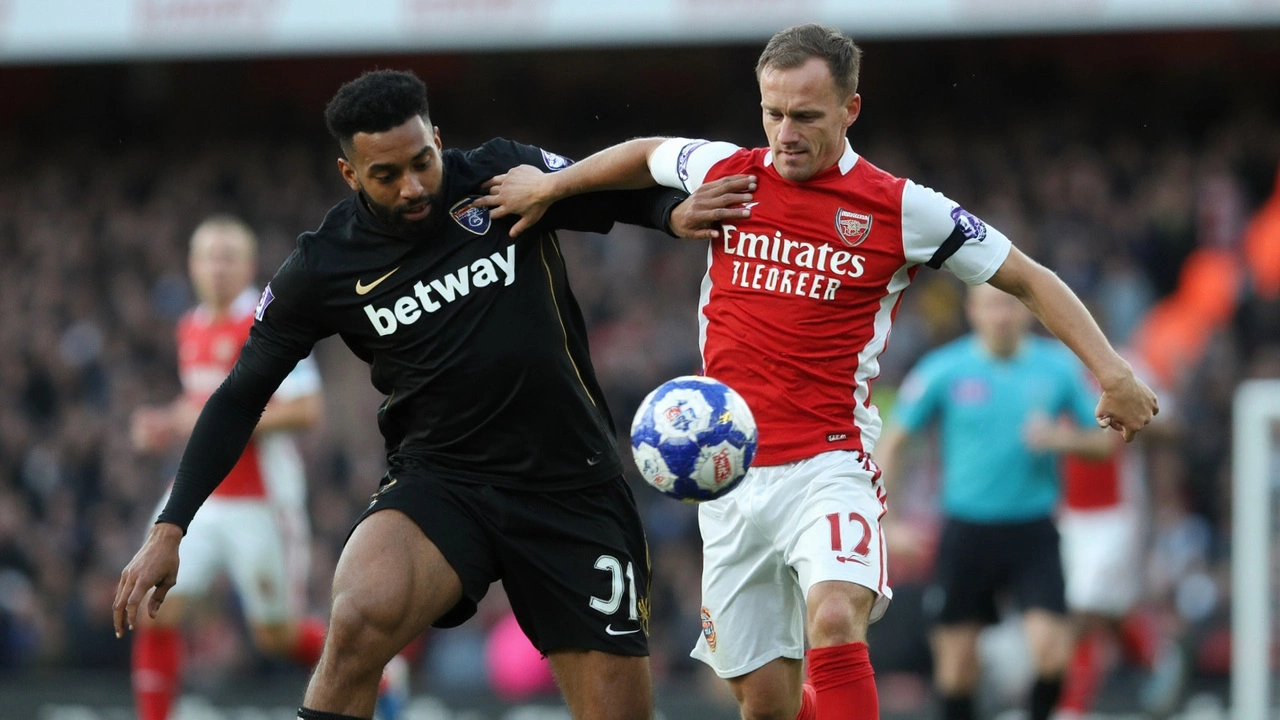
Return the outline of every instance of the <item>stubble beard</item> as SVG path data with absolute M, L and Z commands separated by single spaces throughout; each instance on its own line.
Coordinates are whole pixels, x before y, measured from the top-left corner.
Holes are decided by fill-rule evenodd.
M 439 193 L 426 195 L 424 199 L 430 203 L 431 209 L 427 217 L 420 220 L 408 220 L 404 218 L 405 210 L 384 206 L 373 201 L 362 189 L 360 193 L 362 200 L 381 225 L 390 230 L 397 235 L 405 237 L 418 237 L 431 234 L 439 228 L 443 215 L 443 194 Z

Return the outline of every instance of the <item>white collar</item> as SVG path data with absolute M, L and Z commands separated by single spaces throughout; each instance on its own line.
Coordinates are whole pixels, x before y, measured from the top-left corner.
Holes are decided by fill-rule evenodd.
M 845 138 L 845 149 L 837 164 L 842 175 L 847 175 L 853 168 L 856 164 L 859 158 L 858 154 L 853 150 L 847 138 Z M 765 156 L 764 163 L 767 168 L 773 164 L 773 160 L 772 149 Z

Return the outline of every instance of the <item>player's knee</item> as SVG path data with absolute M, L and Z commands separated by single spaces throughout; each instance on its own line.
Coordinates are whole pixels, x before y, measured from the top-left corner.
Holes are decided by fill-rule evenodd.
M 812 644 L 819 647 L 851 643 L 860 640 L 853 607 L 846 603 L 827 602 L 819 606 L 812 615 L 809 630 Z
M 809 633 L 811 644 L 816 647 L 823 647 L 865 641 L 868 621 L 875 598 L 874 593 L 862 587 L 849 585 L 840 592 L 827 593 L 817 600 L 809 614 Z
M 396 632 L 399 624 L 397 615 L 388 609 L 387 605 L 371 602 L 366 595 L 351 593 L 334 597 L 325 651 L 326 656 L 342 659 L 344 663 L 352 665 L 352 671 L 380 672 L 381 668 L 399 649 L 396 645 Z

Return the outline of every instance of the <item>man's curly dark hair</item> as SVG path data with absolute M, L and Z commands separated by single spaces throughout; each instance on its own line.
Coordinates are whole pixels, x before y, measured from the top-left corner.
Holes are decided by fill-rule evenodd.
M 371 133 L 384 132 L 400 125 L 415 116 L 429 117 L 426 85 L 411 71 L 377 70 L 367 72 L 341 86 L 325 109 L 325 119 L 329 132 L 349 154 L 353 136 L 359 132 Z

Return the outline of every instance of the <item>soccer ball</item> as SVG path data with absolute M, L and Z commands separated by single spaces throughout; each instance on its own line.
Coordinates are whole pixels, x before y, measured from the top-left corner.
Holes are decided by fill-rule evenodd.
M 725 384 L 705 376 L 682 376 L 663 383 L 642 401 L 631 426 L 633 458 L 646 482 L 665 494 L 687 502 L 699 502 L 714 499 L 733 489 L 744 477 L 756 451 L 757 441 L 756 423 L 744 399 Z

